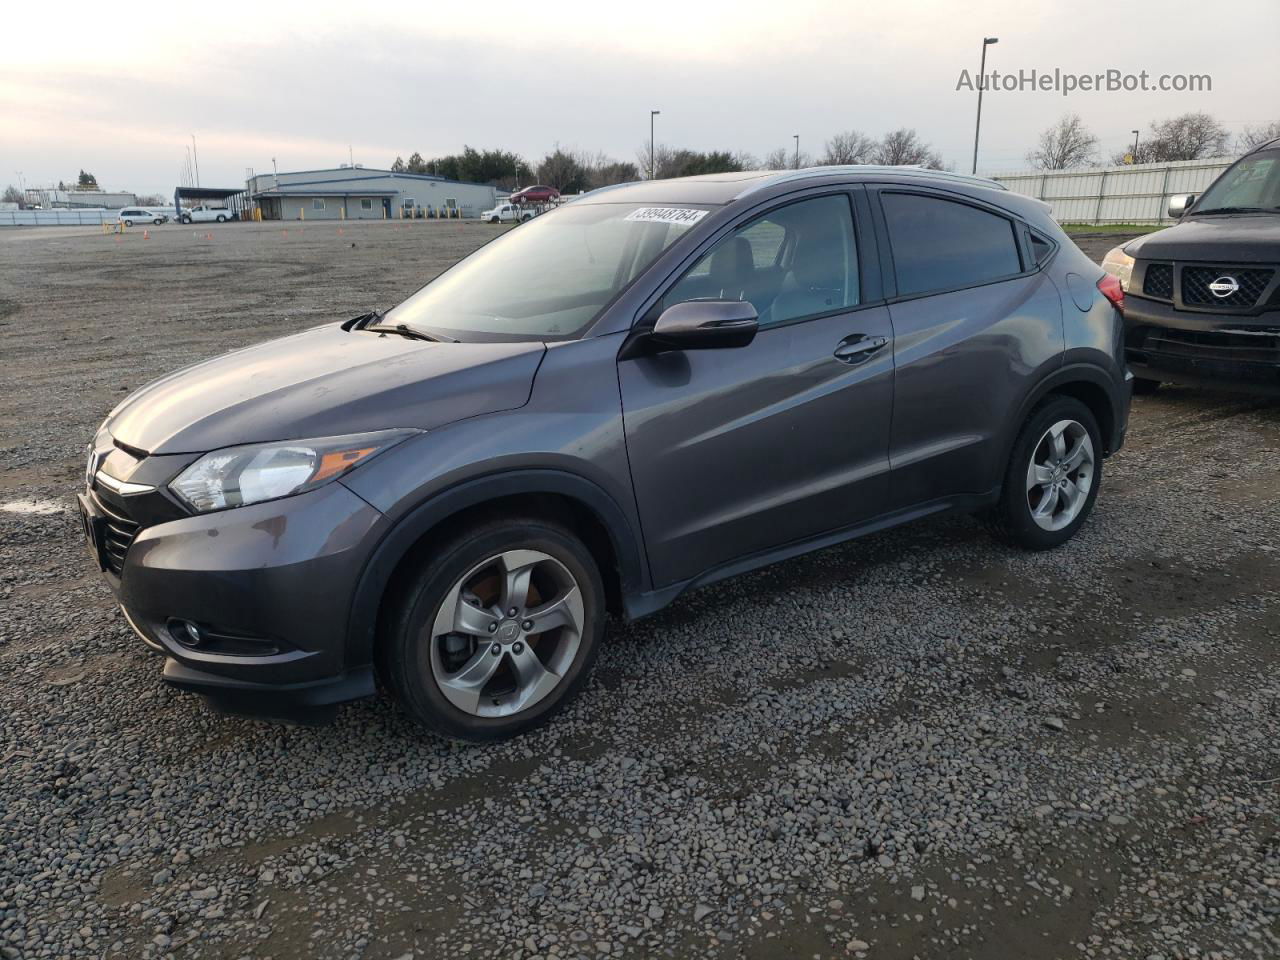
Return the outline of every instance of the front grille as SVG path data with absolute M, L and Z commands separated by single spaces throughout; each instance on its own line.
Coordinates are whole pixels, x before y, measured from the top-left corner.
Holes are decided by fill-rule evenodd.
M 1186 305 L 1232 307 L 1254 307 L 1272 278 L 1274 269 L 1187 266 L 1182 269 L 1182 291 L 1183 301 Z M 1237 291 L 1225 297 L 1216 296 L 1208 287 L 1213 281 L 1226 277 L 1234 278 L 1240 287 Z
M 1172 299 L 1173 293 L 1173 269 L 1171 264 L 1165 263 L 1153 263 L 1147 265 L 1143 283 L 1143 293 L 1149 296 L 1162 299 Z
M 124 561 L 130 546 L 139 529 L 139 525 L 122 514 L 120 510 L 107 503 L 104 498 L 95 494 L 94 499 L 96 505 L 105 517 L 102 535 L 102 558 L 105 565 L 118 576 L 122 573 Z

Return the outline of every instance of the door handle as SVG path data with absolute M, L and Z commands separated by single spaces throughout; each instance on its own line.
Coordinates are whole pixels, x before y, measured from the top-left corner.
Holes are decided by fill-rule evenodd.
M 842 340 L 837 346 L 834 352 L 834 356 L 843 362 L 851 364 L 863 362 L 884 347 L 888 342 L 888 338 L 883 336 L 869 337 L 863 334 L 855 334 Z

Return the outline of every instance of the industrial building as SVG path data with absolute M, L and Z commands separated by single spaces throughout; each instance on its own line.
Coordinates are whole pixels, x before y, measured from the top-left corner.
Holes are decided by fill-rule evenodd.
M 404 173 L 346 165 L 337 168 L 284 173 L 259 174 L 248 179 L 249 198 L 260 208 L 262 219 L 281 220 L 395 219 L 406 217 L 453 215 L 472 218 L 496 205 L 496 188 L 490 185 L 460 182 L 437 176 Z
M 75 190 L 28 188 L 25 192 L 25 201 L 29 207 L 38 207 L 44 209 L 116 209 L 139 204 L 136 194 L 127 191 Z

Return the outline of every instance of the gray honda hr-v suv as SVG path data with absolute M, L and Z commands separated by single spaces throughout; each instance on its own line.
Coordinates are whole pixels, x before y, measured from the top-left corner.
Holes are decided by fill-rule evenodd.
M 165 656 L 164 679 L 246 709 L 256 701 L 314 709 L 388 689 L 415 718 L 441 733 L 474 740 L 504 737 L 543 722 L 582 684 L 599 651 L 607 612 L 631 619 L 659 610 L 689 588 L 943 510 L 983 511 L 1006 538 L 1031 550 L 1061 545 L 1084 523 L 1099 492 L 1104 458 L 1121 447 L 1129 414 L 1119 287 L 1065 237 L 1042 204 L 978 179 L 907 168 L 843 167 L 646 182 L 597 191 L 513 229 L 471 254 L 393 309 L 315 328 L 210 360 L 143 387 L 111 413 L 92 442 L 81 509 L 91 548 L 140 639 Z

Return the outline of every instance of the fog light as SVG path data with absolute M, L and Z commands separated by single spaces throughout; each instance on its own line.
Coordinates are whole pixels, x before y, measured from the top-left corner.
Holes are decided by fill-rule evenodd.
M 186 620 L 169 620 L 168 627 L 170 634 L 175 641 L 183 646 L 192 648 L 199 647 L 203 641 L 203 637 L 197 624 Z

